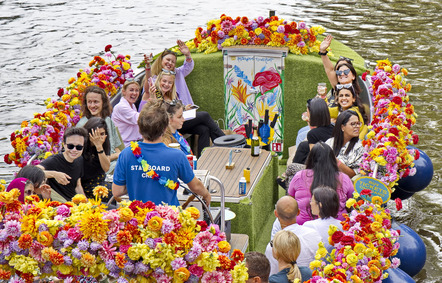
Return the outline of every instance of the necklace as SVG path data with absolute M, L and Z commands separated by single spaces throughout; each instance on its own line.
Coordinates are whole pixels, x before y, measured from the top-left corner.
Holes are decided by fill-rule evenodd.
M 149 165 L 141 153 L 141 149 L 138 144 L 138 142 L 131 142 L 131 149 L 138 162 L 140 163 L 145 173 L 154 180 L 156 180 L 162 185 L 172 190 L 177 190 L 179 187 L 179 183 L 161 176 L 159 175 L 152 169 L 149 170 Z

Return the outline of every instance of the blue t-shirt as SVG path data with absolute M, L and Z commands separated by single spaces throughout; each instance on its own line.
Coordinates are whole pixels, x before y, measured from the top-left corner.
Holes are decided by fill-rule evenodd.
M 114 173 L 113 182 L 117 185 L 122 186 L 126 186 L 130 200 L 139 200 L 144 202 L 151 201 L 158 205 L 164 202 L 170 205 L 179 205 L 176 190 L 172 190 L 160 184 L 158 180 L 151 179 L 142 169 L 142 167 L 132 152 L 129 146 L 120 153 Z M 184 153 L 175 149 L 167 147 L 164 143 L 147 144 L 149 143 L 138 142 L 141 149 L 142 154 L 147 162 L 158 175 L 177 182 L 178 178 L 186 184 L 193 180 L 194 174 Z

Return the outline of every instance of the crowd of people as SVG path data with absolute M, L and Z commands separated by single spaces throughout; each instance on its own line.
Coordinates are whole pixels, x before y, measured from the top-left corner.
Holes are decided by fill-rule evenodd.
M 167 49 L 152 64 L 146 55 L 145 77 L 142 86 L 134 81 L 126 81 L 123 86 L 121 100 L 113 109 L 104 90 L 96 86 L 90 86 L 84 91 L 82 109 L 83 117 L 76 126 L 65 130 L 63 137 L 63 151 L 48 158 L 36 166 L 28 165 L 21 169 L 7 189 L 17 188 L 21 194 L 19 199 L 22 203 L 27 195 L 38 194 L 44 199 L 66 202 L 77 194 L 83 194 L 92 199 L 95 186 L 106 186 L 111 192 L 108 198 L 128 194 L 130 200 L 151 201 L 157 204 L 179 205 L 177 195 L 178 179 L 187 184 L 190 190 L 201 196 L 208 205 L 211 201 L 211 195 L 194 173 L 186 156 L 194 153 L 183 135 L 187 133 L 199 135 L 196 156 L 215 139 L 224 134 L 207 112 L 197 110 L 195 119 L 187 120 L 183 118 L 184 111 L 192 109 L 194 104 L 184 78 L 193 70 L 194 63 L 187 46 L 178 40 L 179 49 L 186 58 L 182 66 L 176 67 L 177 54 Z M 354 191 L 352 180 L 357 177 L 363 150 L 361 141 L 366 133 L 367 117 L 359 96 L 361 91 L 351 59 L 341 58 L 334 67 L 326 53 L 333 37 L 327 36 L 320 46 L 320 53 L 324 67 L 333 90 L 326 98 L 316 97 L 307 101 L 307 118 L 309 125 L 298 132 L 299 143 L 292 162 L 282 178 L 276 180 L 288 193 L 276 202 L 274 213 L 275 217 L 270 240 L 264 253 L 250 252 L 245 255 L 249 276 L 248 282 L 292 282 L 296 279 L 307 280 L 312 276 L 309 266 L 321 241 L 329 249 L 327 230 L 330 224 L 340 227 L 347 199 L 351 197 Z M 178 143 L 181 150 L 168 147 L 169 143 Z M 106 174 L 113 174 L 113 182 L 108 182 Z M 141 94 L 141 102 L 136 107 Z

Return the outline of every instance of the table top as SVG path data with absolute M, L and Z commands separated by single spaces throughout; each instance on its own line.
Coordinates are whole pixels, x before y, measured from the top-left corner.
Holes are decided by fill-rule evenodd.
M 269 165 L 271 158 L 271 153 L 263 149 L 258 157 L 251 157 L 251 149 L 243 148 L 213 147 L 205 149 L 198 161 L 197 168 L 200 170 L 208 170 L 210 176 L 213 176 L 219 179 L 223 184 L 225 188 L 225 192 L 226 202 L 238 202 L 245 197 L 250 195 L 262 175 L 265 168 Z M 250 167 L 250 183 L 247 183 L 246 190 L 246 195 L 239 195 L 239 181 L 242 176 L 243 178 L 243 170 Z M 220 195 L 220 190 L 212 179 L 209 185 L 211 190 L 216 189 L 216 192 L 212 193 L 212 201 L 219 201 Z M 229 154 L 232 149 L 232 160 L 235 164 L 234 169 L 226 169 L 226 165 L 229 160 Z

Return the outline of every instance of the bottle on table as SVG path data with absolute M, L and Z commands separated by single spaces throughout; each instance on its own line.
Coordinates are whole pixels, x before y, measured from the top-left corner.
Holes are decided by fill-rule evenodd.
M 259 156 L 260 151 L 259 140 L 257 130 L 255 127 L 253 130 L 253 136 L 251 142 L 251 156 Z
M 241 177 L 239 183 L 239 195 L 245 195 L 246 193 L 246 179 L 243 177 Z

